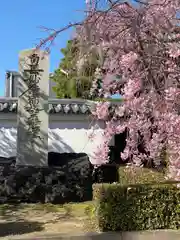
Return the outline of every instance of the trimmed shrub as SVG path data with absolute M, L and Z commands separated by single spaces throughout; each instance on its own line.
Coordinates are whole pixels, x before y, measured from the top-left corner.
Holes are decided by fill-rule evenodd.
M 94 198 L 97 203 L 96 219 L 96 223 L 101 231 L 123 231 L 144 230 L 167 229 L 176 229 L 180 227 L 180 190 L 177 186 L 172 184 L 150 185 L 139 185 L 123 186 L 119 184 L 95 184 L 94 187 Z
M 165 175 L 163 172 L 159 172 L 156 170 L 146 168 L 134 167 L 125 167 L 123 166 L 119 168 L 119 183 L 122 185 L 137 184 L 156 183 L 164 182 L 165 180 Z

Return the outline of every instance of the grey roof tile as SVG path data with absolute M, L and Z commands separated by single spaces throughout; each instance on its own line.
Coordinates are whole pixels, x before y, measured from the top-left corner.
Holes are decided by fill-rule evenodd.
M 49 111 L 47 111 L 51 114 L 89 114 L 90 112 L 90 106 L 84 103 L 75 103 L 71 102 L 73 103 L 62 104 L 58 103 L 52 104 L 54 103 L 49 103 Z M 17 111 L 17 101 L 5 102 L 3 101 L 2 103 L 0 100 L 0 113 L 16 113 Z

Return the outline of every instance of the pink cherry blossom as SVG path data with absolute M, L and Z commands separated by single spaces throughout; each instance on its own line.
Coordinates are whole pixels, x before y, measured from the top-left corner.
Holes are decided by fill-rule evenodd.
M 93 0 L 93 3 L 96 7 L 85 21 L 83 26 L 79 29 L 79 36 L 82 42 L 87 43 L 86 52 L 89 49 L 100 49 L 104 54 L 104 60 L 101 68 L 105 70 L 105 74 L 101 74 L 102 84 L 102 90 L 97 89 L 97 78 L 93 84 L 93 91 L 95 91 L 101 96 L 108 96 L 114 93 L 119 92 L 124 99 L 123 106 L 115 106 L 114 112 L 111 110 L 112 106 L 107 102 L 102 102 L 97 104 L 94 114 L 97 118 L 105 121 L 106 127 L 104 131 L 104 135 L 103 142 L 98 145 L 97 150 L 94 154 L 95 161 L 98 165 L 105 163 L 109 160 L 108 155 L 109 151 L 108 144 L 112 137 L 117 133 L 123 132 L 125 128 L 128 128 L 128 134 L 126 147 L 124 151 L 120 156 L 124 159 L 130 159 L 131 163 L 140 166 L 152 162 L 158 167 L 165 159 L 168 163 L 168 177 L 176 180 L 180 180 L 180 80 L 180 30 L 177 15 L 180 9 L 180 1 L 176 0 L 152 0 L 140 5 L 136 8 L 127 3 L 118 3 L 111 6 L 104 6 L 104 10 L 98 7 L 98 1 Z M 115 75 L 121 76 L 120 80 L 113 79 Z
M 98 119 L 105 120 L 107 119 L 109 114 L 109 109 L 108 111 L 110 103 L 108 102 L 100 102 L 98 103 L 97 103 L 96 107 L 96 111 L 95 113 Z

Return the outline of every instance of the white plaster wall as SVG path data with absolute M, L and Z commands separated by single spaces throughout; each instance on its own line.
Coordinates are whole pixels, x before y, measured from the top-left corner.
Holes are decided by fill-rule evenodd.
M 96 123 L 92 127 L 88 121 L 68 121 L 66 122 L 56 122 L 50 124 L 50 127 L 48 132 L 49 136 L 48 145 L 48 151 L 59 152 L 59 153 L 68 152 L 66 153 L 74 152 L 78 153 L 82 152 L 86 153 L 89 157 L 93 165 L 93 159 L 94 153 L 98 145 L 101 144 L 102 140 L 103 127 L 103 123 Z M 0 126 L 0 157 L 4 157 L 8 158 L 9 157 L 16 156 L 16 148 L 17 130 L 15 127 L 11 128 L 8 127 Z M 89 136 L 93 133 L 94 137 L 92 142 L 89 137 Z

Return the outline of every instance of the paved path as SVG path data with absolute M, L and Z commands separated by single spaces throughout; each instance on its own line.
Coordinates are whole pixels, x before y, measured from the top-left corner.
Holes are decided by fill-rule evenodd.
M 166 230 L 163 230 L 159 231 L 155 231 L 137 232 L 133 232 L 113 233 L 90 233 L 82 235 L 77 236 L 61 235 L 48 235 L 48 234 L 36 237 L 24 238 L 26 237 L 15 237 L 11 236 L 11 237 L 0 238 L 0 239 L 9 240 L 58 240 L 110 240 L 108 239 L 115 240 L 180 240 L 180 230 L 178 231 Z

